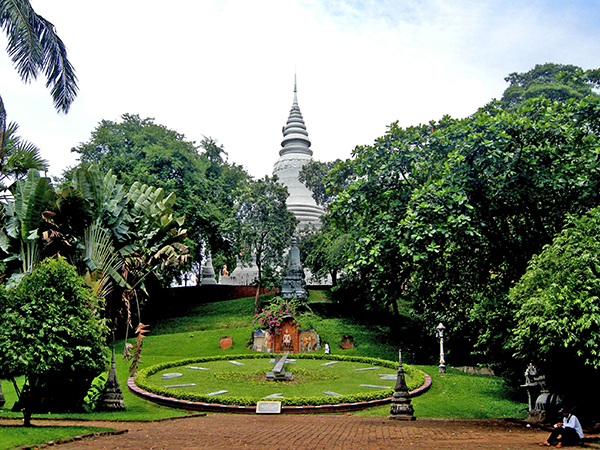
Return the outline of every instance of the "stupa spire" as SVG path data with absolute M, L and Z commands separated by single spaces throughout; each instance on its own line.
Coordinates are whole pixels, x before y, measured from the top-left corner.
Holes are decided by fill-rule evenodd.
M 314 155 L 311 149 L 309 148 L 311 144 L 303 117 L 298 104 L 297 95 L 297 82 L 295 74 L 294 87 L 294 95 L 292 108 L 291 108 L 287 122 L 283 129 L 283 139 L 281 143 L 282 148 L 279 153 L 281 156 L 292 153 L 304 154 L 310 156 Z
M 273 174 L 288 188 L 289 196 L 286 203 L 289 210 L 293 212 L 300 221 L 300 228 L 310 223 L 316 226 L 320 226 L 320 218 L 324 213 L 323 208 L 317 205 L 310 190 L 299 180 L 299 173 L 303 166 L 311 161 L 313 153 L 310 148 L 311 144 L 297 100 L 297 78 L 295 73 L 294 80 L 294 92 L 293 103 L 286 124 L 283 128 L 283 138 L 279 152 L 280 157 L 274 166 Z

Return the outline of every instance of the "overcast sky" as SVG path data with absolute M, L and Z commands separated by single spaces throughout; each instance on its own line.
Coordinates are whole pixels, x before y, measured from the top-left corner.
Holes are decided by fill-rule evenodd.
M 51 164 L 50 175 L 60 175 L 63 169 L 78 162 L 70 149 L 90 139 L 91 133 L 102 119 L 117 121 L 124 112 L 154 118 L 156 122 L 185 135 L 188 140 L 199 142 L 208 135 L 224 145 L 229 161 L 242 165 L 256 178 L 271 173 L 281 147 L 282 131 L 292 105 L 294 76 L 297 72 L 298 100 L 311 140 L 315 159 L 323 161 L 348 158 L 356 145 L 371 144 L 395 120 L 402 126 L 416 125 L 446 116 L 465 117 L 492 99 L 500 97 L 507 85 L 503 78 L 511 72 L 525 72 L 539 63 L 552 62 L 577 65 L 587 69 L 600 67 L 600 2 L 596 0 L 422 0 L 173 0 L 169 2 L 152 0 L 30 0 L 36 12 L 52 22 L 67 47 L 79 80 L 80 92 L 68 115 L 57 114 L 44 80 L 25 86 L 20 80 L 5 51 L 0 54 L 0 91 L 10 120 L 20 124 L 20 136 L 36 144 Z M 3 34 L 0 45 L 7 45 Z

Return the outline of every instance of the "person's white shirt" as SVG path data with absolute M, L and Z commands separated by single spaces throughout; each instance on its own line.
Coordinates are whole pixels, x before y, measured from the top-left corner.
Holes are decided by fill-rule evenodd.
M 566 428 L 571 428 L 575 429 L 575 430 L 581 439 L 583 439 L 584 435 L 583 430 L 579 421 L 576 416 L 572 415 L 574 414 L 570 414 L 566 416 L 565 415 L 563 422 L 563 427 Z

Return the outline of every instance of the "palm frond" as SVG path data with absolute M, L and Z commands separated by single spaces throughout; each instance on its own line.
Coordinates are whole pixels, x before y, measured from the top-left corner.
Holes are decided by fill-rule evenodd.
M 61 112 L 67 113 L 78 92 L 77 79 L 74 69 L 68 59 L 65 45 L 56 33 L 54 25 L 42 17 L 35 13 L 28 0 L 2 0 L 0 4 L 0 27 L 6 32 L 8 39 L 7 51 L 13 62 L 22 80 L 27 83 L 36 79 L 39 73 L 43 72 L 47 79 L 46 87 L 50 88 L 55 108 Z

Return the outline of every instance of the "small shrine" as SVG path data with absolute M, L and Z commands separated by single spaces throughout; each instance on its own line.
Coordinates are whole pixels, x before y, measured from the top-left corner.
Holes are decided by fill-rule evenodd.
M 255 331 L 254 336 L 253 350 L 256 351 L 270 353 L 305 353 L 315 351 L 320 349 L 320 338 L 315 330 L 301 330 L 299 325 L 295 322 L 293 316 L 284 317 L 278 332 L 273 332 L 262 330 Z

